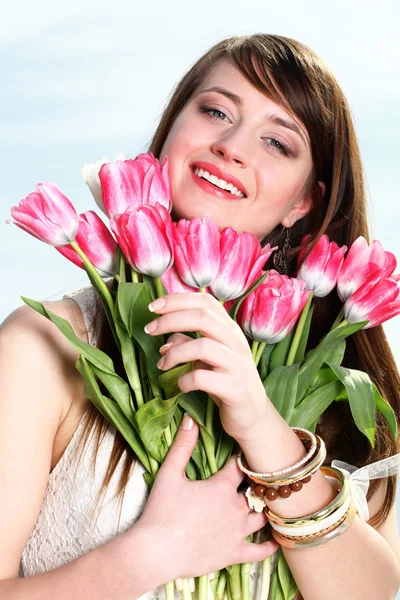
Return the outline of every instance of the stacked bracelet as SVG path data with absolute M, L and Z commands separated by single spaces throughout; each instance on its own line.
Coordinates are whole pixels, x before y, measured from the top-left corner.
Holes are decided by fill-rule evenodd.
M 326 456 L 326 449 L 323 440 L 317 435 L 302 428 L 292 428 L 301 440 L 308 451 L 306 456 L 292 466 L 282 470 L 268 473 L 253 472 L 249 469 L 241 450 L 237 457 L 238 466 L 247 475 L 250 485 L 245 492 L 250 508 L 259 512 L 264 511 L 269 518 L 274 538 L 283 546 L 291 548 L 307 548 L 314 547 L 334 539 L 346 531 L 354 520 L 357 510 L 351 497 L 349 483 L 341 470 L 333 467 L 322 466 Z M 268 508 L 267 502 L 275 499 L 279 496 L 284 498 L 290 496 L 293 491 L 299 491 L 304 483 L 310 482 L 311 476 L 319 469 L 337 491 L 337 496 L 328 506 L 314 513 L 303 517 L 289 518 L 276 514 Z

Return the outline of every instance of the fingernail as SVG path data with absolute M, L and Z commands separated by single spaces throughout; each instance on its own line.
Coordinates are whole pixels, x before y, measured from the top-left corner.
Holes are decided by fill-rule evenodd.
M 172 345 L 171 343 L 168 343 L 164 344 L 164 345 L 160 347 L 159 352 L 162 353 L 168 350 Z
M 163 369 L 162 368 L 165 362 L 165 360 L 166 359 L 162 358 L 158 361 L 157 366 L 159 369 Z
M 185 430 L 192 430 L 194 426 L 194 421 L 190 415 L 186 412 L 185 411 L 184 416 L 182 422 L 182 429 Z
M 158 321 L 156 318 L 155 320 L 150 322 L 144 327 L 144 331 L 147 333 L 151 333 L 155 331 L 157 327 Z
M 149 311 L 154 312 L 164 307 L 166 303 L 166 302 L 165 298 L 162 297 L 157 299 L 148 305 L 148 307 Z

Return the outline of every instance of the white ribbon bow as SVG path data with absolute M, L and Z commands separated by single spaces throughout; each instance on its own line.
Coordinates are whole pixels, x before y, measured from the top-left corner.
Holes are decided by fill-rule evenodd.
M 353 499 L 359 515 L 364 521 L 368 521 L 369 517 L 369 513 L 368 504 L 366 500 L 370 480 L 388 477 L 396 474 L 400 474 L 400 453 L 387 458 L 364 466 L 360 468 L 351 465 L 345 462 L 336 460 L 332 461 L 331 466 L 340 469 L 349 481 L 351 495 Z

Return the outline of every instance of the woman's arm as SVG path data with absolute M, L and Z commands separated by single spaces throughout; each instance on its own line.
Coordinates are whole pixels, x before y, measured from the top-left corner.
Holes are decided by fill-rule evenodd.
M 357 515 L 353 523 L 346 532 L 334 540 L 317 547 L 308 549 L 296 549 L 281 547 L 299 589 L 305 600 L 364 600 L 369 599 L 394 600 L 400 585 L 399 543 L 396 523 L 392 521 L 396 534 L 391 531 L 387 538 L 365 522 Z M 306 454 L 303 444 L 270 402 L 267 418 L 254 433 L 254 439 L 250 439 L 239 441 L 251 470 L 262 472 L 279 470 L 297 462 Z M 330 484 L 318 470 L 308 483 L 298 492 L 285 499 L 278 498 L 267 504 L 273 511 L 288 517 L 302 516 L 319 510 L 330 503 L 335 495 Z M 375 509 L 371 515 L 376 514 L 379 508 L 375 500 L 378 495 L 382 501 L 382 493 L 373 496 Z

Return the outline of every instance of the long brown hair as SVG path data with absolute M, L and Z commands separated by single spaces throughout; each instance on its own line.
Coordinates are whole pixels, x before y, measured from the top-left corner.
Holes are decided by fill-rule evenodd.
M 335 78 L 321 59 L 311 50 L 297 41 L 274 35 L 255 34 L 250 36 L 229 38 L 217 44 L 198 60 L 177 85 L 163 114 L 149 148 L 158 158 L 175 119 L 195 90 L 203 81 L 212 68 L 222 59 L 230 59 L 257 89 L 282 106 L 305 126 L 310 138 L 313 167 L 309 183 L 314 202 L 312 210 L 290 228 L 291 262 L 289 275 L 296 276 L 297 258 L 303 236 L 311 234 L 305 246 L 310 252 L 322 234 L 326 234 L 340 245 L 350 245 L 360 235 L 369 240 L 363 172 L 351 114 L 346 100 Z M 393 440 L 386 421 L 376 412 L 377 427 L 374 449 L 355 424 L 347 402 L 333 402 L 317 427 L 327 446 L 326 464 L 335 459 L 343 460 L 358 467 L 396 454 L 400 449 L 398 440 Z M 359 331 L 348 340 L 343 364 L 348 367 L 365 371 L 391 405 L 399 421 L 400 411 L 400 377 L 383 329 L 379 326 L 371 329 Z M 320 339 L 330 328 L 341 307 L 341 303 L 335 290 L 325 298 L 316 300 L 309 348 L 315 347 Z M 394 502 L 397 477 L 392 475 L 388 479 L 385 499 L 376 517 L 368 522 L 377 527 L 384 522 Z M 115 468 L 125 451 L 126 445 L 122 437 L 116 432 L 114 446 L 102 490 L 106 489 Z M 102 321 L 99 346 L 111 356 L 118 366 L 118 354 L 104 316 L 99 314 Z M 97 432 L 99 441 L 102 431 L 109 426 L 95 408 L 91 405 L 85 429 L 87 435 L 93 427 Z M 132 452 L 127 452 L 118 491 L 122 495 L 135 459 Z M 284 229 L 279 224 L 262 242 L 282 245 Z M 379 480 L 371 480 L 367 500 L 371 498 L 379 484 Z M 323 181 L 326 187 L 324 197 L 319 192 L 318 181 Z

